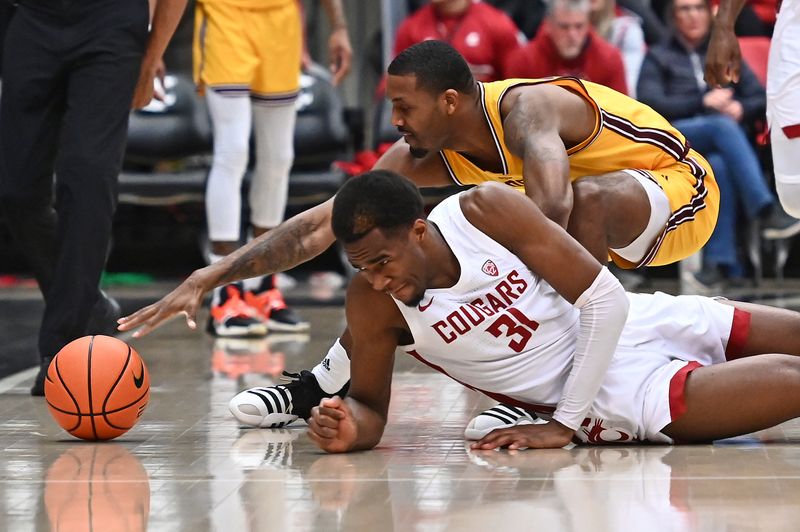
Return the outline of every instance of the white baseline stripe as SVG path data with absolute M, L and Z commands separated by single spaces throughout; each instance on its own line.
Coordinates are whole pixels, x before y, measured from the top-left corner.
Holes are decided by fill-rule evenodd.
M 24 381 L 35 377 L 39 369 L 37 366 L 19 372 L 0 379 L 0 394 L 4 393 L 14 388 Z

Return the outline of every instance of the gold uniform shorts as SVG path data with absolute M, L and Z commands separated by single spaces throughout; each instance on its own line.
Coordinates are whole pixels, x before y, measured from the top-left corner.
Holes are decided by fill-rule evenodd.
M 715 227 L 719 210 L 720 193 L 710 165 L 702 156 L 691 149 L 684 162 L 677 162 L 671 166 L 656 170 L 634 170 L 653 180 L 661 187 L 668 199 L 672 212 L 663 230 L 645 257 L 638 263 L 631 263 L 609 250 L 610 258 L 621 267 L 628 268 L 665 265 L 679 261 L 697 252 L 708 241 Z
M 221 1 L 197 2 L 195 14 L 195 28 L 193 46 L 193 63 L 194 79 L 201 93 L 206 86 L 222 94 L 249 93 L 254 99 L 269 103 L 283 103 L 294 100 L 298 94 L 303 37 L 299 7 L 295 0 L 289 0 L 266 7 L 251 8 Z

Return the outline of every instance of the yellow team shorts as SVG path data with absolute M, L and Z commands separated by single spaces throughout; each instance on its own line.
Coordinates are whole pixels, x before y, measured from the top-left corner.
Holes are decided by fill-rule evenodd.
M 629 268 L 644 266 L 661 266 L 679 261 L 697 252 L 708 241 L 715 227 L 719 211 L 720 193 L 710 164 L 698 153 L 691 149 L 683 162 L 677 162 L 671 166 L 656 170 L 645 170 L 657 183 L 667 195 L 672 213 L 667 223 L 651 249 L 640 263 L 632 263 L 609 251 L 610 258 L 620 267 Z
M 193 67 L 194 79 L 201 93 L 206 86 L 222 93 L 248 93 L 256 99 L 277 103 L 294 100 L 298 94 L 303 37 L 299 8 L 296 1 L 292 0 L 272 7 L 256 8 L 243 7 L 222 1 L 198 2 L 195 11 L 195 28 L 193 44 Z

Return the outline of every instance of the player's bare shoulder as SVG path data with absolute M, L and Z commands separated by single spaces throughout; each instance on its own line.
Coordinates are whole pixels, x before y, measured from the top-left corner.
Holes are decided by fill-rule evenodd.
M 547 83 L 525 85 L 512 88 L 501 102 L 501 110 L 508 143 L 516 142 L 521 144 L 530 139 L 530 135 L 549 132 L 557 133 L 568 147 L 582 141 L 591 134 L 595 127 L 597 116 L 595 108 L 585 97 L 566 87 Z
M 566 91 L 560 87 L 548 84 L 534 84 L 530 85 L 521 85 L 510 88 L 502 99 L 500 109 L 501 115 L 504 119 L 508 118 L 511 113 L 522 112 L 542 114 L 548 114 L 552 112 Z
M 459 197 L 459 204 L 464 215 L 470 223 L 481 229 L 488 224 L 491 225 L 496 219 L 502 219 L 510 213 L 509 208 L 513 208 L 519 199 L 530 201 L 524 195 L 520 194 L 506 185 L 496 182 L 486 182 L 463 193 Z
M 376 164 L 374 169 L 381 169 L 390 170 L 405 176 L 413 181 L 420 187 L 432 187 L 445 186 L 453 184 L 438 152 L 430 152 L 421 158 L 412 156 L 408 145 L 404 139 L 398 139 L 384 154 Z

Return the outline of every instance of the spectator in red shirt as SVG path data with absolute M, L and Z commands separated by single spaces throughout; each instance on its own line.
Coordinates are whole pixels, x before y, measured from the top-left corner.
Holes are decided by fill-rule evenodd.
M 418 10 L 403 21 L 400 26 L 396 38 L 394 52 L 395 56 L 413 44 L 431 39 L 445 41 L 455 48 L 467 61 L 476 79 L 485 82 L 502 79 L 503 66 L 509 54 L 524 44 L 524 37 L 509 16 L 502 11 L 488 4 L 473 0 L 431 0 L 431 2 Z
M 620 52 L 612 45 L 605 41 L 592 30 L 590 20 L 590 0 L 553 0 L 548 10 L 544 24 L 534 39 L 526 46 L 519 49 L 510 55 L 506 64 L 505 77 L 538 78 L 553 76 L 572 76 L 605 85 L 627 95 L 627 87 L 623 62 Z

